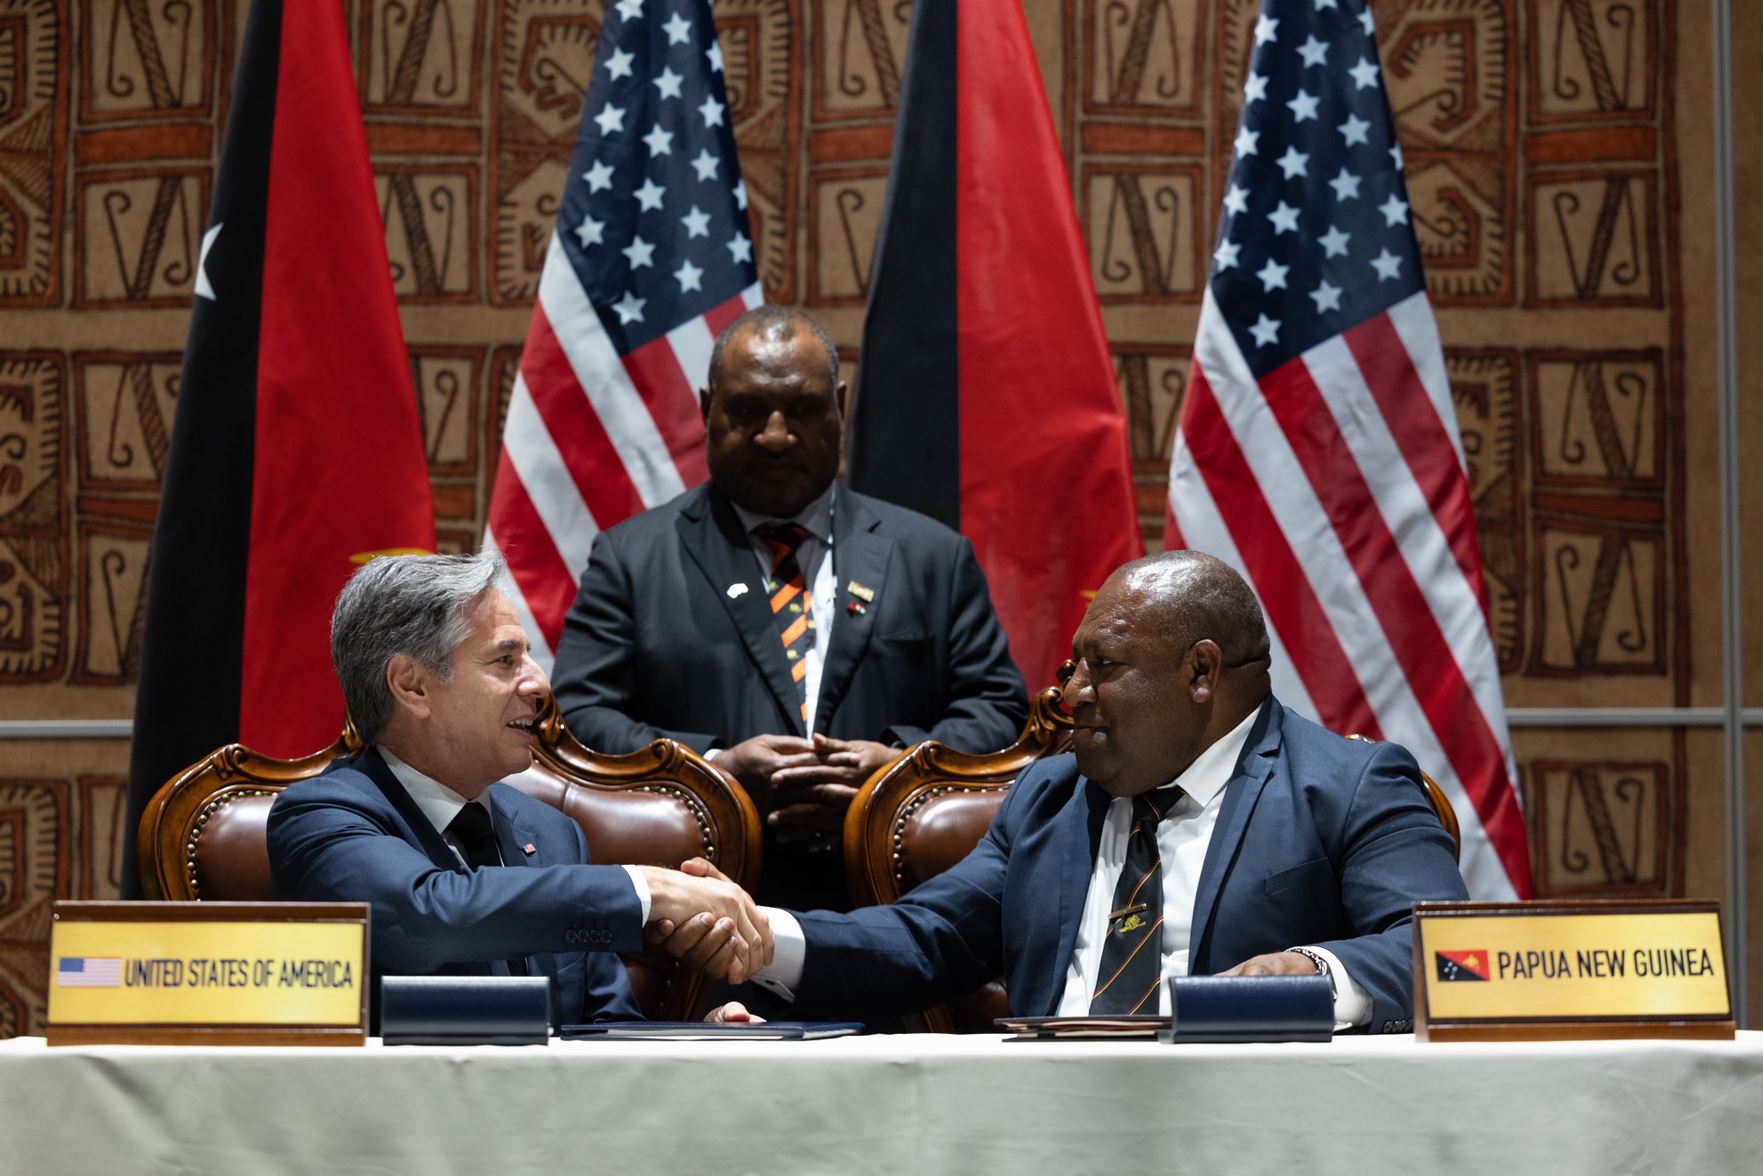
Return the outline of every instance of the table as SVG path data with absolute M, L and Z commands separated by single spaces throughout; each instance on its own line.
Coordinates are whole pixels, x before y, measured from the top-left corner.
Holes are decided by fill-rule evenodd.
M 1398 1036 L 1286 1045 L 1172 1046 L 1144 1042 L 1020 1043 L 994 1037 L 880 1036 L 807 1042 L 561 1042 L 529 1047 L 208 1048 L 120 1047 L 47 1048 L 40 1039 L 0 1040 L 0 1172 L 570 1172 L 862 1173 L 1179 1172 L 1530 1173 L 1759 1172 L 1763 1161 L 1763 1033 L 1744 1032 L 1733 1042 L 1423 1044 Z

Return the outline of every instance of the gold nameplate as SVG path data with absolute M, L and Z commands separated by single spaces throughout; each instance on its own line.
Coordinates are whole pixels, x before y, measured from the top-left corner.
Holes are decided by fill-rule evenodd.
M 1599 901 L 1515 903 L 1422 903 L 1414 906 L 1415 1034 L 1421 1040 L 1581 1039 L 1655 1036 L 1732 1038 L 1734 1028 L 1717 903 L 1670 900 Z
M 103 1043 L 236 1044 L 364 1044 L 370 991 L 368 904 L 169 902 L 62 902 L 54 904 L 49 961 L 47 1038 L 49 1045 Z

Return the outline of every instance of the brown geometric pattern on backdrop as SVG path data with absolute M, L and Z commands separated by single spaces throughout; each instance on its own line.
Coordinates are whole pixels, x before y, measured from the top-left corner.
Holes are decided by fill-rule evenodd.
M 1682 310 L 1676 94 L 1709 76 L 1702 38 L 1677 46 L 1684 8 L 1652 0 L 1381 0 L 1375 5 L 1384 73 L 1405 148 L 1414 218 L 1437 307 L 1480 536 L 1492 627 L 1509 698 L 1521 705 L 1601 705 L 1611 689 L 1636 705 L 1688 703 L 1690 612 L 1719 606 L 1686 590 L 1685 478 L 1714 476 L 1685 462 L 1684 352 L 1711 346 L 1713 328 Z M 248 0 L 0 0 L 0 693 L 11 717 L 125 717 L 139 653 L 143 577 L 177 388 L 192 283 Z M 345 0 L 344 7 L 437 509 L 440 546 L 456 551 L 476 544 L 495 474 L 501 424 L 589 82 L 605 0 Z M 1025 0 L 1126 407 L 1139 514 L 1152 547 L 1160 540 L 1168 466 L 1259 0 Z M 717 0 L 727 81 L 767 298 L 810 304 L 827 322 L 854 377 L 912 7 L 900 0 Z M 1611 755 L 1520 754 L 1539 883 L 1546 893 L 1680 893 L 1689 745 L 1676 733 Z M 36 766 L 15 770 L 30 816 L 22 869 L 77 894 L 114 892 L 116 778 L 41 779 Z M 41 1016 L 41 944 L 0 937 L 0 1033 Z

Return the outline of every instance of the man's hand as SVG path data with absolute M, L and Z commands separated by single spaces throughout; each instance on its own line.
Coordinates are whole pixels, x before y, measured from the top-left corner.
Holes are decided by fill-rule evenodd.
M 811 741 L 794 736 L 765 734 L 752 737 L 719 752 L 715 759 L 716 765 L 736 777 L 762 811 L 771 809 L 773 776 L 780 771 L 818 765 L 819 757 Z
M 680 871 L 641 866 L 651 894 L 650 922 L 674 928 L 663 941 L 669 953 L 686 960 L 716 978 L 740 984 L 773 960 L 774 946 L 768 921 L 748 894 L 700 857 L 684 862 Z
M 705 1014 L 704 1021 L 708 1023 L 763 1023 L 765 1018 L 749 1012 L 741 1002 L 729 1002 Z
M 1316 975 L 1321 970 L 1313 959 L 1301 953 L 1289 951 L 1254 956 L 1219 975 L 1225 976 L 1280 975 Z
M 777 830 L 779 843 L 804 845 L 818 851 L 833 850 L 841 837 L 845 814 L 859 787 L 877 770 L 893 760 L 900 752 L 881 743 L 864 740 L 838 740 L 816 733 L 811 744 L 817 760 L 814 764 L 785 767 L 772 774 L 773 795 L 779 806 L 766 816 L 768 825 Z

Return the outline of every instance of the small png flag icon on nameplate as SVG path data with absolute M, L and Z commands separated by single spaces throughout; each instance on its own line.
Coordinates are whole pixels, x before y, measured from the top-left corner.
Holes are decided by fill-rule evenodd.
M 1439 951 L 1434 953 L 1437 978 L 1441 982 L 1458 981 L 1487 981 L 1491 979 L 1488 953 L 1483 950 L 1461 950 L 1457 951 Z

